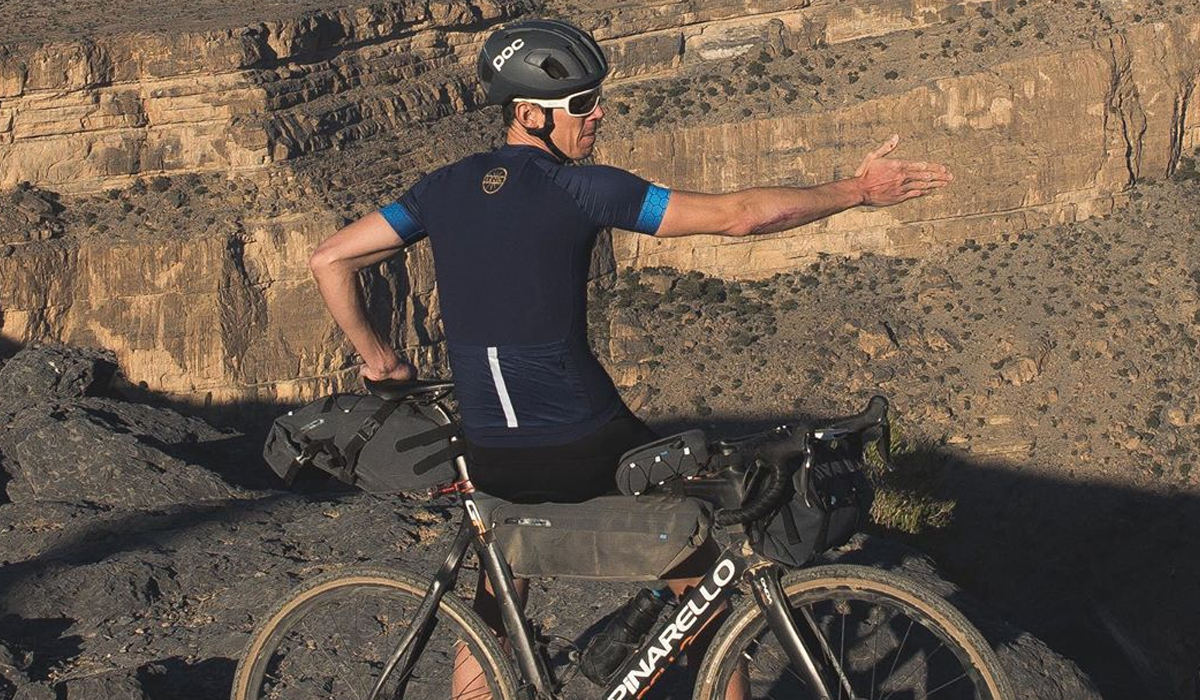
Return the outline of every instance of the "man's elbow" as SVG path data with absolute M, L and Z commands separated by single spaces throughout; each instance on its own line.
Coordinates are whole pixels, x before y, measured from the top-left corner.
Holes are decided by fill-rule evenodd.
M 308 268 L 314 277 L 320 276 L 331 265 L 331 261 L 327 253 L 319 247 L 308 257 Z
M 732 237 L 744 237 L 754 234 L 759 227 L 759 223 L 751 206 L 744 198 L 738 198 L 729 209 L 726 216 L 724 225 L 720 231 L 721 235 Z
M 308 267 L 314 278 L 318 278 L 327 274 L 333 271 L 345 262 L 333 247 L 325 244 L 322 244 L 315 249 L 308 259 Z

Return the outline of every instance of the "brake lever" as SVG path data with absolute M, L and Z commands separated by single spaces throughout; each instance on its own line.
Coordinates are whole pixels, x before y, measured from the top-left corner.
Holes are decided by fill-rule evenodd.
M 809 477 L 813 462 L 813 452 L 806 440 L 805 451 L 805 457 L 800 472 L 799 490 L 807 507 L 812 507 L 809 496 Z

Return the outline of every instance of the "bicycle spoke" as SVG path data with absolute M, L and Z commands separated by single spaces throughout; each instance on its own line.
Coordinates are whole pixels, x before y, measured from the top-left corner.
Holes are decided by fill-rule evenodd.
M 894 673 L 896 666 L 900 659 L 900 653 L 907 641 L 913 625 L 915 621 L 910 618 L 909 625 L 899 647 L 896 652 L 896 657 L 885 679 L 890 678 L 893 673 Z
M 871 681 L 869 689 L 870 693 L 870 700 L 874 700 L 876 687 L 876 663 L 871 663 Z M 872 662 L 878 657 L 877 648 L 879 634 L 878 631 L 872 634 L 872 651 L 871 656 Z
M 938 648 L 925 659 L 925 665 L 927 669 L 930 661 L 932 659 L 944 648 L 944 644 L 939 644 Z M 907 681 L 921 666 L 914 667 L 916 668 L 911 669 L 902 677 L 901 682 Z M 882 700 L 887 700 L 895 691 L 894 689 L 880 699 Z M 885 679 L 885 685 L 887 680 Z
M 807 607 L 802 607 L 800 611 L 830 664 L 832 665 L 839 681 L 839 697 L 840 699 L 843 686 L 850 695 L 852 700 L 854 695 L 852 688 L 841 664 L 838 659 L 834 657 L 833 651 Z M 842 617 L 844 623 L 844 613 L 839 613 Z
M 841 615 L 841 626 L 839 642 L 839 654 L 838 665 L 843 670 L 845 666 L 845 634 L 846 616 L 843 612 Z M 842 687 L 839 685 L 838 698 L 840 700 L 842 693 Z M 854 700 L 851 688 L 849 700 Z
M 967 673 L 962 673 L 962 674 L 926 693 L 927 697 L 930 697 L 945 688 L 967 677 Z

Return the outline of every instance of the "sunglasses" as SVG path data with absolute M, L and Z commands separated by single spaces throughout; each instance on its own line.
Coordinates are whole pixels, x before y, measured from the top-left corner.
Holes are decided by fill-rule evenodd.
M 590 116 L 598 107 L 602 90 L 598 87 L 556 99 L 513 98 L 517 102 L 524 102 L 547 108 L 557 108 L 564 109 L 570 116 L 580 118 Z

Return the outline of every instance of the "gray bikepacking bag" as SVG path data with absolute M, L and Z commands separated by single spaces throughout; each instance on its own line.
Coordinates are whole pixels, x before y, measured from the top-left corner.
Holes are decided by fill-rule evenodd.
M 696 499 L 656 494 L 636 497 L 615 495 L 598 497 L 578 504 L 547 503 L 528 505 L 499 501 L 489 512 L 500 545 L 514 573 L 521 577 L 563 577 L 599 580 L 645 581 L 658 579 L 692 555 L 709 538 L 712 522 L 711 505 Z
M 452 461 L 461 451 L 461 441 L 452 443 L 449 438 L 458 432 L 453 424 L 442 425 L 433 409 L 413 400 L 387 401 L 373 395 L 336 394 L 318 400 L 280 416 L 275 420 L 264 446 L 263 455 L 273 471 L 290 484 L 302 467 L 313 466 L 370 493 L 385 494 L 425 489 L 453 481 L 457 476 Z

